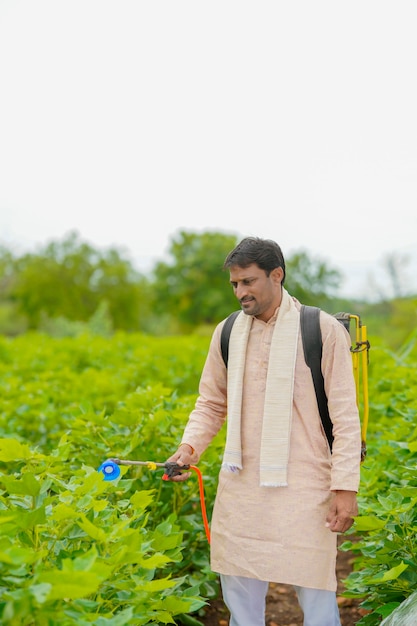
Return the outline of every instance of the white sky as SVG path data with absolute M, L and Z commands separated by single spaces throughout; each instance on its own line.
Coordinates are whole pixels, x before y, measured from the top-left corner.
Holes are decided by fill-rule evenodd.
M 417 49 L 415 1 L 302 1 L 96 0 L 0 0 L 0 242 L 20 252 L 77 230 L 82 238 L 99 247 L 114 245 L 128 249 L 139 270 L 147 270 L 167 253 L 171 239 L 180 230 L 222 232 L 270 237 L 279 242 L 286 256 L 302 248 L 342 269 L 346 276 L 344 292 L 361 296 L 372 280 L 385 281 L 380 269 L 387 254 L 410 255 L 410 264 L 404 267 L 405 288 L 417 292 Z

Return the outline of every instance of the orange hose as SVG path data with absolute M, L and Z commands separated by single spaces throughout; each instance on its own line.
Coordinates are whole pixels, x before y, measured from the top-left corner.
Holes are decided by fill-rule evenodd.
M 202 474 L 198 467 L 194 466 L 195 465 L 190 465 L 190 469 L 194 470 L 196 472 L 198 479 L 200 498 L 200 502 L 203 521 L 204 526 L 207 540 L 210 545 L 210 530 L 206 510 L 204 492 L 203 479 Z

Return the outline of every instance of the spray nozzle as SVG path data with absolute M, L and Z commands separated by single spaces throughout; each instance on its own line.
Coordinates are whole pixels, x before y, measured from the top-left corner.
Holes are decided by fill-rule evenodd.
M 108 459 L 102 463 L 98 469 L 98 471 L 103 473 L 104 477 L 104 480 L 109 481 L 117 479 L 120 475 L 121 471 L 118 463 L 111 459 Z

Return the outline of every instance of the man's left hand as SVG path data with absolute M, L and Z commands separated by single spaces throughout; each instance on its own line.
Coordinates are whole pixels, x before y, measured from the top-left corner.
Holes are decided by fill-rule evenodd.
M 326 519 L 326 526 L 333 532 L 338 532 L 342 533 L 347 531 L 352 525 L 354 521 L 353 517 L 358 514 L 358 510 L 356 492 L 352 491 L 345 491 L 341 490 L 334 492 L 334 497 L 330 506 Z

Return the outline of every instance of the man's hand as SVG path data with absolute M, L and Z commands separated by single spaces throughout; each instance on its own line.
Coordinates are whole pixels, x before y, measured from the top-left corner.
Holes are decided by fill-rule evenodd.
M 353 517 L 358 514 L 358 509 L 356 496 L 356 492 L 350 491 L 344 491 L 340 490 L 335 492 L 326 519 L 326 526 L 333 532 L 338 532 L 342 533 L 347 531 L 352 525 L 354 521 Z
M 176 463 L 180 466 L 192 464 L 192 460 L 195 456 L 193 448 L 187 444 L 181 444 L 177 450 L 166 462 L 171 462 Z M 184 472 L 172 477 L 167 479 L 176 482 L 181 482 L 187 480 L 190 476 L 192 472 Z

